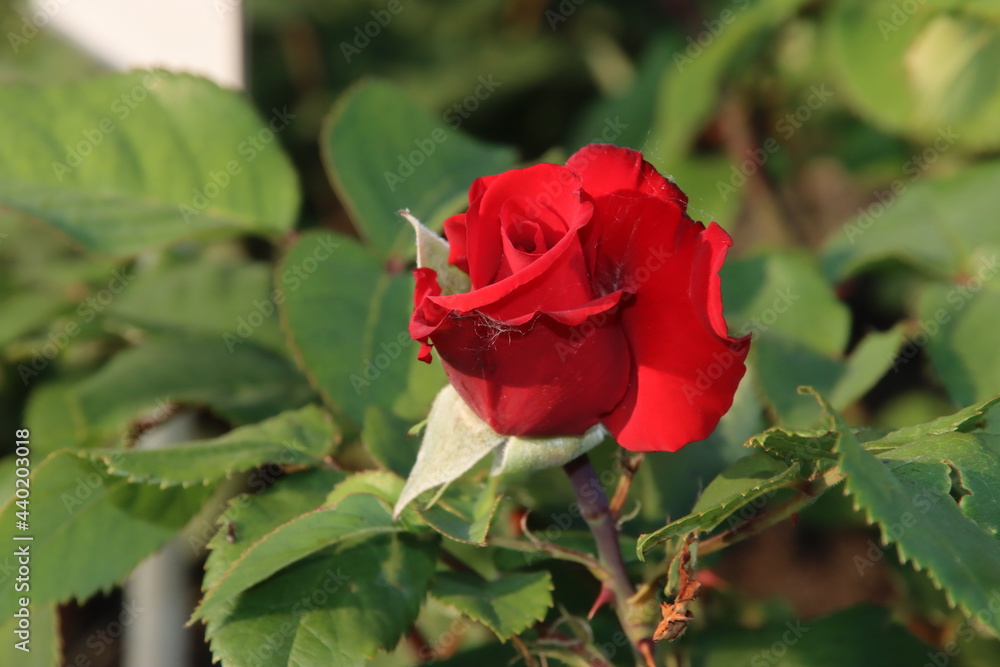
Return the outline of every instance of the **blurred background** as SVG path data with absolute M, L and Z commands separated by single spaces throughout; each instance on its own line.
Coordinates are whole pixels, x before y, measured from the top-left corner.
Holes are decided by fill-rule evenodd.
M 265 120 L 281 109 L 295 119 L 276 137 L 295 165 L 302 193 L 297 230 L 322 227 L 357 236 L 349 208 L 331 185 L 323 157 L 332 108 L 380 81 L 387 119 L 397 103 L 484 142 L 512 147 L 518 162 L 560 161 L 587 142 L 609 142 L 638 149 L 689 195 L 691 216 L 724 226 L 735 240 L 722 281 L 730 330 L 757 335 L 749 372 L 732 411 L 710 440 L 671 457 L 648 457 L 638 479 L 635 532 L 652 529 L 689 511 L 703 484 L 742 455 L 744 438 L 773 423 L 803 428 L 814 425 L 819 411 L 812 400 L 794 393 L 799 384 L 815 385 L 855 424 L 886 428 L 919 423 L 1000 391 L 1000 287 L 995 260 L 1000 248 L 1000 3 L 990 0 L 558 0 L 255 0 L 203 0 L 194 20 L 158 24 L 160 43 L 206 53 L 202 72 L 244 92 Z M 106 283 L 113 262 L 7 215 L 0 250 L 0 423 L 5 434 L 31 420 L 33 432 L 52 434 L 48 449 L 67 444 L 58 388 L 72 385 L 130 343 L 134 304 L 123 301 L 100 317 L 28 386 L 19 372 L 65 316 Z M 811 508 L 796 531 L 784 526 L 744 545 L 715 566 L 752 615 L 775 604 L 806 618 L 870 601 L 897 609 L 917 636 L 934 641 L 947 626 L 947 604 L 922 575 L 879 559 L 876 576 L 856 578 L 852 555 L 864 554 L 873 535 L 839 493 Z M 26 5 L 5 0 L 0 3 L 0 80 L 42 83 L 83 79 L 107 70 L 125 56 L 73 36 L 72 0 Z M 122 640 L 93 640 L 123 612 L 118 589 L 58 610 L 64 654 L 103 667 L 121 664 Z M 280 256 L 275 240 L 253 236 L 186 249 L 190 255 L 231 258 L 267 267 Z M 564 484 L 539 472 L 529 494 L 510 490 L 513 500 L 543 519 L 569 500 Z M 973 643 L 953 665 L 1000 665 L 996 640 Z M 211 663 L 199 624 L 188 631 L 193 666 Z M 189 594 L 197 597 L 201 561 L 188 563 Z M 905 616 L 916 598 L 938 615 Z M 384 665 L 416 664 L 404 648 Z M 220 430 L 216 415 L 202 414 L 200 428 Z M 615 454 L 610 449 L 594 453 L 606 468 Z M 5 466 L 2 479 L 5 498 L 14 468 Z M 577 596 L 584 607 L 594 594 L 586 588 Z M 468 646 L 486 642 L 471 633 Z

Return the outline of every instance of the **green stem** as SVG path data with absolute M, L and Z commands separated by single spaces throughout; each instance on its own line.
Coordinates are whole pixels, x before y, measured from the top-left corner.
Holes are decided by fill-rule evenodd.
M 648 625 L 637 620 L 628 601 L 635 592 L 626 570 L 619 543 L 617 521 L 610 511 L 608 499 L 596 473 L 586 454 L 567 463 L 564 468 L 569 478 L 581 513 L 595 539 L 600 563 L 610 576 L 602 584 L 610 587 L 614 597 L 614 607 L 625 634 L 629 638 L 637 665 L 648 665 L 652 654 L 651 632 Z

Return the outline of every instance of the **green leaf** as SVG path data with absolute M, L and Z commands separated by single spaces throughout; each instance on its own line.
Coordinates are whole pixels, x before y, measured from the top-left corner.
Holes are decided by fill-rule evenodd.
M 422 519 L 438 532 L 456 541 L 484 546 L 491 522 L 501 499 L 497 492 L 497 477 L 490 477 L 485 485 L 452 483 L 430 507 L 416 509 Z
M 215 263 L 207 258 L 138 273 L 129 285 L 109 306 L 108 312 L 116 317 L 153 333 L 210 336 L 221 337 L 231 350 L 249 340 L 256 344 L 281 353 L 285 350 L 284 337 L 280 329 L 277 303 L 284 296 L 271 289 L 271 268 L 263 263 Z
M 207 630 L 214 656 L 229 667 L 263 667 L 311 664 L 313 660 L 332 665 L 360 665 L 379 648 L 390 648 L 413 621 L 434 571 L 437 545 L 410 538 L 381 535 L 358 543 L 353 541 L 326 548 L 285 569 L 221 606 L 209 621 Z M 261 494 L 235 498 L 222 519 L 233 524 L 234 542 L 223 529 L 213 538 L 205 576 L 206 588 L 213 587 L 246 550 L 279 527 L 324 503 L 334 483 L 343 479 L 343 475 L 329 469 L 290 474 Z M 353 476 L 337 488 L 360 493 L 363 480 L 370 490 L 383 486 L 390 476 L 380 472 L 378 480 L 367 473 Z
M 963 513 L 995 537 L 1000 537 L 1000 496 L 996 491 L 1000 486 L 1000 437 L 986 434 L 948 433 L 917 438 L 911 442 L 879 456 L 898 475 L 912 476 L 906 468 L 922 467 L 930 468 L 929 474 L 939 476 L 941 489 L 946 493 L 951 490 L 952 484 L 949 468 L 957 472 L 957 484 L 962 495 L 959 506 Z
M 332 545 L 354 538 L 397 531 L 402 528 L 395 524 L 386 504 L 374 496 L 361 494 L 345 497 L 335 507 L 323 507 L 295 518 L 280 526 L 247 549 L 206 591 L 194 617 L 204 619 L 213 619 L 231 598 L 272 576 L 280 570 Z
M 33 454 L 40 459 L 60 449 L 79 449 L 95 443 L 87 441 L 90 429 L 82 412 L 76 390 L 77 382 L 71 379 L 59 379 L 39 384 L 30 392 L 25 409 L 25 425 L 32 435 Z
M 823 47 L 844 101 L 878 127 L 932 143 L 940 129 L 953 126 L 960 143 L 978 150 L 985 150 L 1000 145 L 1000 126 L 994 121 L 1000 105 L 1000 90 L 996 85 L 994 68 L 1000 49 L 1000 37 L 993 26 L 979 19 L 924 8 L 920 11 L 903 13 L 893 0 L 847 0 L 833 4 L 823 24 Z
M 836 460 L 836 456 L 831 452 L 838 438 L 836 431 L 825 432 L 801 433 L 786 430 L 775 426 L 753 437 L 746 443 L 748 447 L 759 447 L 773 454 L 789 460 L 815 461 L 820 460 Z
M 825 273 L 836 281 L 857 274 L 879 262 L 890 259 L 901 261 L 933 276 L 962 278 L 966 275 L 996 277 L 995 255 L 1000 254 L 1000 228 L 991 223 L 995 202 L 995 187 L 1000 175 L 1000 161 L 995 160 L 963 169 L 950 176 L 911 184 L 904 178 L 902 192 L 886 206 L 878 202 L 872 204 L 852 222 L 843 227 L 843 233 L 831 237 L 826 246 L 823 260 Z
M 653 126 L 644 149 L 648 159 L 664 173 L 671 173 L 671 165 L 685 156 L 696 140 L 702 126 L 706 123 L 715 107 L 722 76 L 742 47 L 752 38 L 764 33 L 792 15 L 804 4 L 804 0 L 776 0 L 768 3 L 735 4 L 726 10 L 728 22 L 719 14 L 720 32 L 713 36 L 707 29 L 702 33 L 712 38 L 707 46 L 700 45 L 701 35 L 692 36 L 684 48 L 674 51 L 672 66 L 667 67 L 658 88 L 659 92 Z
M 996 353 L 996 330 L 997 314 L 1000 310 L 1000 281 L 995 279 L 998 256 L 994 254 L 990 270 L 993 282 L 981 283 L 973 282 L 963 285 L 939 285 L 928 289 L 923 296 L 919 308 L 921 329 L 913 335 L 911 345 L 918 346 L 924 344 L 933 366 L 955 404 L 964 405 L 987 399 L 1000 390 L 1000 359 Z
M 360 541 L 342 542 L 317 552 L 314 556 L 282 570 L 252 589 L 243 592 L 230 613 L 208 624 L 213 655 L 227 667 L 294 667 L 304 665 L 326 665 L 330 667 L 361 667 L 380 650 L 391 651 L 415 621 L 434 572 L 438 545 L 404 534 L 400 535 L 380 535 Z
M 798 393 L 799 386 L 812 386 L 823 395 L 830 395 L 844 371 L 843 362 L 821 354 L 793 340 L 770 335 L 764 335 L 753 341 L 749 363 L 753 366 L 757 382 L 765 401 L 774 411 L 778 424 L 800 430 L 815 428 L 822 420 L 823 412 L 815 400 Z M 890 359 L 885 361 L 886 367 L 892 363 Z
M 438 600 L 488 627 L 502 640 L 515 636 L 537 622 L 542 620 L 553 603 L 551 593 L 553 586 L 550 575 L 547 571 L 539 571 L 506 575 L 487 582 L 476 575 L 451 572 L 443 572 L 438 575 L 431 589 L 431 594 Z
M 817 402 L 800 394 L 797 387 L 808 386 L 815 388 L 820 394 L 829 396 L 831 405 L 837 409 L 846 408 L 859 399 L 880 380 L 895 362 L 897 353 L 903 341 L 903 328 L 899 326 L 885 332 L 875 332 L 867 335 L 845 361 L 839 354 L 834 358 L 819 353 L 796 341 L 765 333 L 754 341 L 750 361 L 756 371 L 755 377 L 767 402 L 771 405 L 781 424 L 801 429 L 816 427 L 824 413 Z
M 316 406 L 308 406 L 299 410 L 285 413 L 259 423 L 238 428 L 218 438 L 170 446 L 165 448 L 102 452 L 94 452 L 108 467 L 113 474 L 125 476 L 132 481 L 156 482 L 162 486 L 178 484 L 189 485 L 220 480 L 236 472 L 245 471 L 270 462 L 288 465 L 316 466 L 329 451 L 338 434 L 329 417 Z
M 672 538 L 692 532 L 707 532 L 717 527 L 724 521 L 760 498 L 772 495 L 780 489 L 792 487 L 802 477 L 802 466 L 796 462 L 790 465 L 763 452 L 757 452 L 741 459 L 724 471 L 709 484 L 689 515 L 677 520 L 654 532 L 641 535 L 637 543 L 637 551 L 642 559 L 651 548 Z M 739 519 L 736 523 L 742 523 L 743 519 Z
M 408 432 L 412 426 L 412 422 L 396 417 L 389 412 L 375 405 L 368 405 L 365 410 L 363 426 L 361 437 L 366 449 L 379 466 L 404 478 L 408 475 L 415 462 L 419 443 L 418 438 L 409 436 Z
M 391 273 L 354 241 L 322 232 L 305 233 L 286 254 L 279 269 L 280 287 L 286 295 L 282 312 L 291 343 L 304 369 L 330 405 L 356 424 L 361 425 L 367 405 L 375 405 L 400 417 L 417 421 L 425 416 L 433 393 L 425 394 L 434 391 L 445 382 L 440 367 L 416 361 L 416 344 L 408 334 L 408 320 L 412 307 L 412 279 L 408 274 Z
M 31 535 L 32 568 L 31 597 L 35 604 L 62 602 L 72 599 L 84 600 L 94 593 L 107 590 L 122 579 L 144 558 L 158 549 L 177 533 L 201 508 L 212 492 L 211 488 L 201 487 L 160 489 L 152 485 L 134 483 L 110 474 L 102 464 L 70 453 L 56 453 L 36 466 L 31 477 L 30 526 L 29 531 L 15 531 L 15 514 L 18 509 L 11 498 L 0 513 L 0 538 L 10 545 L 14 535 Z M 0 586 L 0 612 L 6 617 L 13 613 L 16 594 L 12 577 Z
M 0 130 L 0 204 L 46 221 L 89 249 L 120 256 L 187 238 L 252 233 L 277 234 L 292 228 L 300 199 L 294 171 L 271 131 L 243 97 L 203 79 L 159 71 L 112 75 L 76 83 L 39 86 L 25 83 L 4 83 L 0 89 L 4 122 Z M 290 121 L 279 114 L 271 121 L 279 125 Z
M 31 332 L 41 328 L 50 323 L 60 311 L 66 307 L 67 301 L 62 295 L 45 290 L 36 289 L 9 295 L 0 302 L 0 348 Z
M 927 436 L 958 432 L 967 432 L 982 425 L 985 415 L 995 406 L 1000 405 L 1000 393 L 990 399 L 964 408 L 953 414 L 940 417 L 929 422 L 899 429 L 885 435 L 867 445 L 869 449 L 889 448 L 901 446 L 913 441 Z
M 887 331 L 870 333 L 861 340 L 842 367 L 842 371 L 829 393 L 829 401 L 832 407 L 839 410 L 846 408 L 864 396 L 882 377 L 890 368 L 903 341 L 904 329 L 903 325 L 898 325 Z
M 6 640 L 0 646 L 0 663 L 7 665 L 16 665 L 20 667 L 58 667 L 64 664 L 61 647 L 63 643 L 59 630 L 58 609 L 55 605 L 43 605 L 32 604 L 28 607 L 30 615 L 29 641 L 25 644 L 29 650 L 25 652 L 17 648 L 15 644 L 25 641 L 15 633 L 20 619 L 13 617 L 7 618 L 0 626 L 0 633 Z
M 718 627 L 690 634 L 694 663 L 704 667 L 729 667 L 733 665 L 773 665 L 777 667 L 895 667 L 902 665 L 925 665 L 931 649 L 903 627 L 893 623 L 888 610 L 871 606 L 860 606 L 817 619 L 773 621 L 751 629 Z
M 345 478 L 342 473 L 325 468 L 288 474 L 261 493 L 240 495 L 232 499 L 218 521 L 224 528 L 216 531 L 209 544 L 210 551 L 205 567 L 204 588 L 213 587 L 248 547 L 256 543 L 280 526 L 323 505 L 331 489 Z
M 515 167 L 515 153 L 510 149 L 489 146 L 460 133 L 409 100 L 402 91 L 383 81 L 365 81 L 348 90 L 336 104 L 326 124 L 322 139 L 323 153 L 332 183 L 349 212 L 367 246 L 380 258 L 411 256 L 412 238 L 410 231 L 395 213 L 407 208 L 417 218 L 433 225 L 463 207 L 468 189 L 475 178 L 499 173 Z
M 845 491 L 853 497 L 856 507 L 863 510 L 873 523 L 878 524 L 886 543 L 895 543 L 900 558 L 927 572 L 944 591 L 950 601 L 972 615 L 989 608 L 991 591 L 1000 590 L 1000 551 L 997 540 L 964 514 L 948 492 L 949 483 L 947 463 L 932 459 L 920 461 L 920 467 L 913 466 L 911 460 L 882 460 L 863 448 L 849 431 L 843 428 L 837 450 L 841 457 L 841 468 L 846 477 Z M 930 451 L 942 452 L 949 448 L 966 447 L 965 456 L 975 455 L 969 466 L 977 472 L 984 470 L 978 461 L 990 453 L 971 451 L 962 442 L 967 436 L 944 434 L 931 437 L 914 450 L 918 455 Z M 996 632 L 1000 632 L 1000 617 L 993 613 L 985 622 Z M 979 506 L 976 511 L 987 511 L 987 507 Z M 898 449 L 884 456 L 896 456 Z
M 820 272 L 813 258 L 802 251 L 773 251 L 750 258 L 727 262 L 720 271 L 722 291 L 727 320 L 732 330 L 744 335 L 748 333 L 776 335 L 828 356 L 842 354 L 850 333 L 850 315 L 846 306 L 838 300 L 830 285 Z
M 110 362 L 77 386 L 80 408 L 86 423 L 114 430 L 141 412 L 165 401 L 206 405 L 236 424 L 252 423 L 307 403 L 313 395 L 305 380 L 289 361 L 249 342 L 230 351 L 221 338 L 170 339 L 148 341 L 141 345 L 118 353 Z

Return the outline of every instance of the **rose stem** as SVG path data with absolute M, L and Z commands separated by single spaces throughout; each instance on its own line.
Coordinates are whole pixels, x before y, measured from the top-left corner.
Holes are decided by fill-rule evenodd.
M 569 462 L 564 467 L 572 486 L 581 514 L 586 521 L 596 542 L 599 560 L 610 575 L 608 581 L 601 583 L 610 587 L 614 597 L 614 606 L 623 629 L 631 643 L 637 664 L 653 666 L 650 629 L 643 624 L 635 621 L 628 602 L 634 591 L 632 584 L 628 577 L 619 544 L 617 521 L 610 511 L 609 503 L 600 481 L 588 457 L 585 453 Z M 640 663 L 640 655 L 646 661 Z

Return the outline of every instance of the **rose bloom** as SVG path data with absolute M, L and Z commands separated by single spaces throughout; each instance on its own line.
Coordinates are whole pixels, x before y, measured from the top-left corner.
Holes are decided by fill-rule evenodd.
M 448 262 L 469 275 L 472 287 L 467 293 L 443 295 L 434 269 L 416 268 L 415 308 L 410 323 L 410 335 L 421 343 L 420 359 L 430 362 L 432 345 L 437 350 L 450 381 L 472 410 L 500 434 L 538 437 L 580 435 L 600 421 L 624 447 L 634 451 L 673 451 L 708 436 L 729 407 L 744 372 L 750 337 L 731 339 L 724 319 L 718 273 L 732 239 L 715 222 L 706 227 L 686 216 L 687 196 L 634 151 L 609 145 L 588 145 L 572 156 L 565 165 L 542 164 L 477 179 L 470 188 L 468 212 L 447 219 L 443 227 L 450 246 Z

